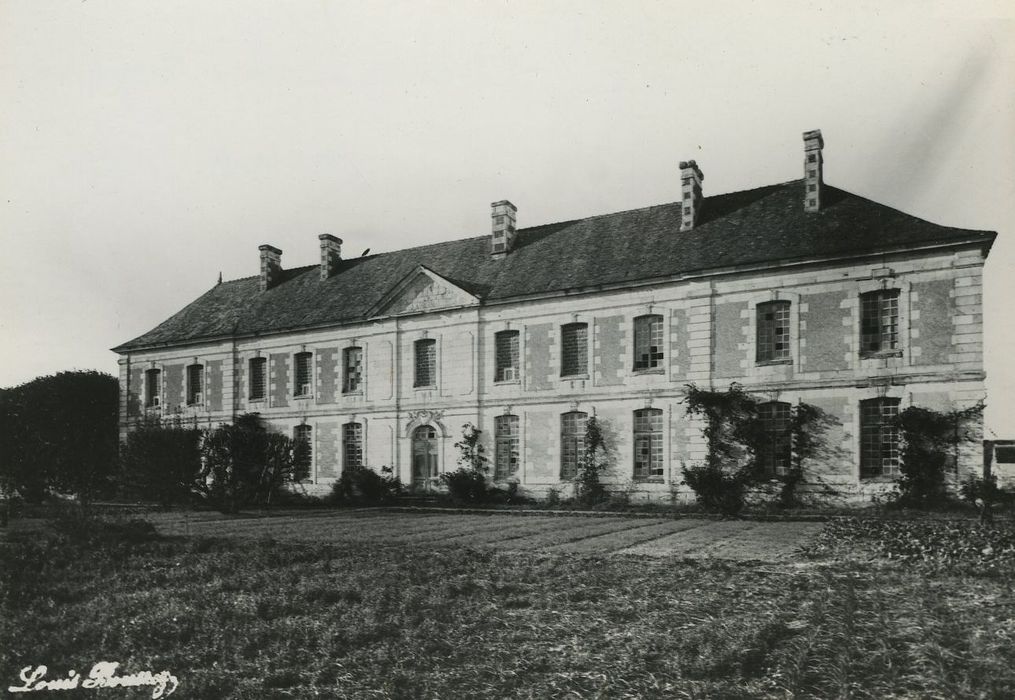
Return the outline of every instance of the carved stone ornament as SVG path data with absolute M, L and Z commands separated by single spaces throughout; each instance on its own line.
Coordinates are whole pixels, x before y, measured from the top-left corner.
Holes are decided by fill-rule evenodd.
M 431 425 L 436 426 L 442 437 L 447 437 L 447 431 L 442 421 L 444 416 L 444 410 L 438 410 L 420 409 L 422 410 L 410 411 L 407 414 L 408 421 L 406 426 L 405 435 L 409 437 L 415 429 L 423 425 Z

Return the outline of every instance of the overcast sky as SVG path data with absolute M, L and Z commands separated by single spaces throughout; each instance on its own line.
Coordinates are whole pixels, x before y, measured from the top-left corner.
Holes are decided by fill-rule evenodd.
M 107 349 L 147 331 L 214 285 L 220 272 L 227 279 L 257 274 L 259 243 L 281 247 L 286 268 L 316 262 L 320 232 L 343 237 L 347 257 L 487 233 L 490 202 L 507 198 L 516 203 L 521 227 L 673 201 L 679 197 L 678 161 L 695 157 L 704 172 L 706 196 L 784 181 L 802 176 L 802 130 L 824 131 L 826 182 L 937 223 L 1000 232 L 986 269 L 986 329 L 990 427 L 1002 437 L 1015 437 L 1015 328 L 1009 307 L 1015 278 L 1015 6 L 1007 2 L 733 3 L 569 2 L 376 2 L 274 1 L 0 0 L 0 387 L 64 369 L 91 368 L 116 373 L 116 356 Z

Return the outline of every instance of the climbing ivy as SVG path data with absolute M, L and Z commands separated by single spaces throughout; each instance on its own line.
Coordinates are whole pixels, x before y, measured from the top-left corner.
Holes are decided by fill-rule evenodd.
M 607 498 L 607 492 L 599 476 L 609 468 L 602 428 L 596 416 L 592 415 L 586 420 L 585 443 L 585 449 L 579 460 L 578 470 L 575 479 L 575 494 L 578 501 L 589 505 L 601 502 Z

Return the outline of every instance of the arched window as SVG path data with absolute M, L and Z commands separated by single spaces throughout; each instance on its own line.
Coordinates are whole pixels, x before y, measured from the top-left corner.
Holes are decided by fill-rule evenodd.
M 362 365 L 363 359 L 361 347 L 348 347 L 343 350 L 343 368 L 344 372 L 343 381 L 343 393 L 355 393 L 361 391 L 362 381 Z
M 634 320 L 634 370 L 643 370 L 661 367 L 664 358 L 663 317 L 659 315 L 648 315 L 639 317 Z
M 561 331 L 561 377 L 588 375 L 588 325 L 584 323 L 572 323 L 562 326 Z
M 514 381 L 519 379 L 519 332 L 515 330 L 508 330 L 495 333 L 495 381 Z
M 148 408 L 154 408 L 160 406 L 161 388 L 161 371 L 158 369 L 148 369 L 145 374 L 145 406 Z
M 436 386 L 436 341 L 432 339 L 420 339 L 415 342 L 415 366 L 414 387 L 431 387 Z
M 894 351 L 899 348 L 898 326 L 899 322 L 899 289 L 886 289 L 862 294 L 860 298 L 861 310 L 861 354 L 871 354 Z
M 312 353 L 308 352 L 300 352 L 295 355 L 295 389 L 294 394 L 298 397 L 306 397 L 312 395 L 313 382 L 312 365 Z
M 789 403 L 774 401 L 761 404 L 758 408 L 758 414 L 761 425 L 762 441 L 759 452 L 757 456 L 759 464 L 766 474 L 773 475 L 783 475 L 789 472 L 791 464 L 792 447 L 791 430 L 791 407 Z
M 756 320 L 756 362 L 773 362 L 790 359 L 790 301 L 781 300 L 758 304 Z
M 266 394 L 267 376 L 267 358 L 263 357 L 250 358 L 249 365 L 249 400 L 253 401 L 264 400 Z
M 580 463 L 585 451 L 585 444 L 587 420 L 587 414 L 583 412 L 570 412 L 561 415 L 561 479 L 568 480 L 573 479 L 577 474 Z
M 519 447 L 519 418 L 514 414 L 495 417 L 495 480 L 501 481 L 513 475 L 518 471 L 520 452 Z
M 635 411 L 633 424 L 634 442 L 634 471 L 633 476 L 635 480 L 658 480 L 664 477 L 663 450 L 663 411 L 659 409 L 646 408 Z
M 427 425 L 423 425 L 414 430 L 412 436 L 412 489 L 417 490 L 429 490 L 432 480 L 438 476 L 437 436 L 434 427 Z
M 197 364 L 192 364 L 187 367 L 187 386 L 186 397 L 188 405 L 199 405 L 203 403 L 204 399 L 203 365 Z

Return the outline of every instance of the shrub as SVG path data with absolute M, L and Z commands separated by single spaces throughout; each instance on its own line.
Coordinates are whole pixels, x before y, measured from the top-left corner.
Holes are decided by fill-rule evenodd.
M 697 501 L 707 509 L 730 515 L 734 515 L 742 511 L 745 504 L 745 495 L 749 480 L 748 472 L 741 470 L 727 472 L 720 465 L 707 463 L 683 468 L 684 481 L 695 493 Z
M 575 478 L 575 494 L 578 501 L 585 505 L 593 505 L 607 500 L 607 493 L 599 476 L 609 468 L 602 428 L 596 416 L 592 415 L 586 420 L 585 449 L 579 460 L 578 471 Z
M 440 475 L 440 480 L 447 488 L 452 498 L 456 501 L 470 503 L 482 503 L 488 501 L 489 488 L 485 475 L 473 469 L 462 467 L 452 472 L 446 472 Z
M 335 482 L 332 491 L 332 501 L 337 502 L 373 504 L 389 502 L 395 499 L 402 491 L 402 486 L 399 477 L 393 476 L 392 469 L 386 466 L 382 467 L 380 474 L 368 467 L 359 465 L 345 468 L 339 480 Z
M 201 477 L 200 430 L 175 427 L 163 427 L 156 423 L 145 423 L 131 432 L 122 446 L 121 459 L 121 476 L 125 492 L 129 495 L 156 502 L 165 507 L 188 500 L 200 489 Z

